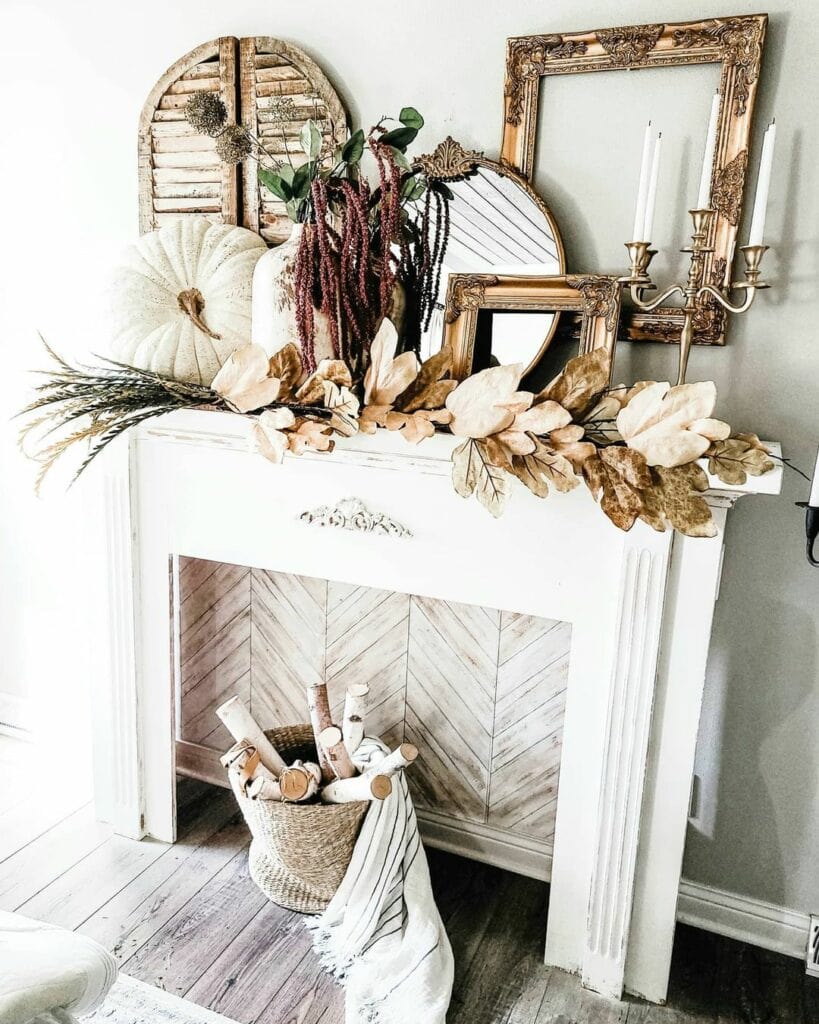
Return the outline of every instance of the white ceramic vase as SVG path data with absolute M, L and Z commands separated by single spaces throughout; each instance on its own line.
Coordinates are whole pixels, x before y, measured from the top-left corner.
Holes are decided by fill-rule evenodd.
M 263 255 L 256 264 L 252 280 L 251 341 L 260 345 L 271 355 L 291 342 L 299 346 L 295 302 L 295 267 L 296 257 L 305 225 L 294 224 L 289 238 Z M 314 349 L 316 362 L 333 357 L 329 319 L 314 308 Z

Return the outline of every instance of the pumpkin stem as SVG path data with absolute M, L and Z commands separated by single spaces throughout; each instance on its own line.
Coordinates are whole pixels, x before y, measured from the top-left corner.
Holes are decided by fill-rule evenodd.
M 204 298 L 198 288 L 191 288 L 178 293 L 178 306 L 190 319 L 197 328 L 214 340 L 221 340 L 221 335 L 212 331 L 205 323 L 201 317 L 205 304 Z

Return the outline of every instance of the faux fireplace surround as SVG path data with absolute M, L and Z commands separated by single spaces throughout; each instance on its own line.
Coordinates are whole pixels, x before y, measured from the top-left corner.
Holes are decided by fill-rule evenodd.
M 641 523 L 625 534 L 610 525 L 584 487 L 541 501 L 517 484 L 504 518 L 495 521 L 476 503 L 456 496 L 448 479 L 453 438 L 438 435 L 417 449 L 388 432 L 339 441 L 333 454 L 307 454 L 274 467 L 248 451 L 248 420 L 228 414 L 186 410 L 146 423 L 110 451 L 100 465 L 104 487 L 105 591 L 101 598 L 95 721 L 95 796 L 98 816 L 126 836 L 175 840 L 175 723 L 178 716 L 174 618 L 167 611 L 177 555 L 517 612 L 572 625 L 545 955 L 547 963 L 581 974 L 585 985 L 612 997 L 632 993 L 663 1002 L 667 989 L 692 771 L 711 625 L 722 565 L 723 533 L 728 510 L 741 495 L 779 493 L 780 470 L 731 489 L 714 479 L 707 497 L 720 533 L 712 540 L 657 533 Z M 351 496 L 405 527 L 411 536 L 318 526 L 301 515 Z M 427 841 L 446 843 L 432 828 Z M 491 860 L 491 848 L 475 851 Z

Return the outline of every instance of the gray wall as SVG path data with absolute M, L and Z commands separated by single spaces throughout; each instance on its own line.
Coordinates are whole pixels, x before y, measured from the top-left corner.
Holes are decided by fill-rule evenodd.
M 754 12 L 758 5 L 720 0 L 695 5 L 634 0 L 617 5 L 595 0 L 507 0 L 503 3 L 372 0 L 264 4 L 254 0 L 149 0 L 114 7 L 102 0 L 4 2 L 0 20 L 2 61 L 4 225 L 2 255 L 4 374 L 0 375 L 3 421 L 25 393 L 24 371 L 35 360 L 34 326 L 68 351 L 92 347 L 98 286 L 119 245 L 136 234 L 136 121 L 144 96 L 163 69 L 193 45 L 217 35 L 275 34 L 293 40 L 312 52 L 343 93 L 355 122 L 366 122 L 411 102 L 427 116 L 429 143 L 449 132 L 468 145 L 496 155 L 500 140 L 504 39 L 509 35 Z M 815 600 L 819 578 L 803 561 L 801 515 L 792 502 L 806 496 L 806 486 L 789 473 L 780 499 L 745 499 L 731 515 L 722 592 L 717 612 L 698 759 L 702 785 L 700 816 L 690 832 L 685 868 L 687 877 L 805 911 L 819 911 L 817 771 L 819 744 Z M 817 240 L 819 236 L 819 95 L 816 67 L 819 21 L 810 0 L 774 1 L 756 123 L 778 116 L 778 152 L 769 213 L 767 275 L 774 286 L 754 310 L 733 324 L 728 348 L 694 351 L 690 376 L 717 380 L 721 414 L 734 425 L 780 441 L 794 462 L 810 470 L 819 436 L 817 410 Z M 631 223 L 641 120 L 654 104 L 675 103 L 665 114 L 670 153 L 659 242 L 674 249 L 683 243 L 683 201 L 696 185 L 708 76 L 692 73 L 684 82 L 697 108 L 679 104 L 679 90 L 635 75 L 594 76 L 581 84 L 570 108 L 552 99 L 556 119 L 538 182 L 556 212 L 574 269 L 618 270 L 619 249 Z M 80 589 L 84 566 L 76 545 L 83 518 L 77 497 L 36 505 L 29 493 L 30 477 L 4 425 L 0 535 L 3 573 L 1 690 L 38 692 L 48 700 L 81 688 L 84 644 L 90 631 L 76 599 L 66 602 L 53 573 Z M 618 377 L 669 377 L 675 353 L 662 346 L 622 347 Z M 618 99 L 621 130 L 594 165 L 587 161 L 601 117 L 599 104 Z

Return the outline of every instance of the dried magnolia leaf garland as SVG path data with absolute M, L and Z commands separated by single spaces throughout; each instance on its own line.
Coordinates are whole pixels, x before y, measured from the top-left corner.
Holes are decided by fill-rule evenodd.
M 452 378 L 452 352 L 446 347 L 421 364 L 413 352 L 397 354 L 398 334 L 386 318 L 372 342 L 370 364 L 363 381 L 356 381 L 343 360 L 324 360 L 308 376 L 297 347 L 289 344 L 269 358 L 259 345 L 247 344 L 235 350 L 208 387 L 183 384 L 146 371 L 111 363 L 100 369 L 75 368 L 57 358 L 59 367 L 38 390 L 38 397 L 22 412 L 35 416 L 23 436 L 48 424 L 48 434 L 65 427 L 67 435 L 40 447 L 41 477 L 68 447 L 83 439 L 92 446 L 79 471 L 118 434 L 141 420 L 180 408 L 226 409 L 253 417 L 252 447 L 275 464 L 289 454 L 333 451 L 335 435 L 371 434 L 380 428 L 399 433 L 408 443 L 419 444 L 445 427 L 461 441 L 452 452 L 452 482 L 458 495 L 475 498 L 494 516 L 502 515 L 516 478 L 537 497 L 571 491 L 583 482 L 615 527 L 628 531 L 639 519 L 659 532 L 671 528 L 693 537 L 711 537 L 717 532 L 704 496 L 709 480 L 698 459 L 707 459 L 709 473 L 733 487 L 775 468 L 769 452 L 754 434 L 732 434 L 727 424 L 713 417 L 717 391 L 711 381 L 678 386 L 652 381 L 610 388 L 608 356 L 602 349 L 576 357 L 538 394 L 520 390 L 523 364 L 493 366 L 458 382 Z

